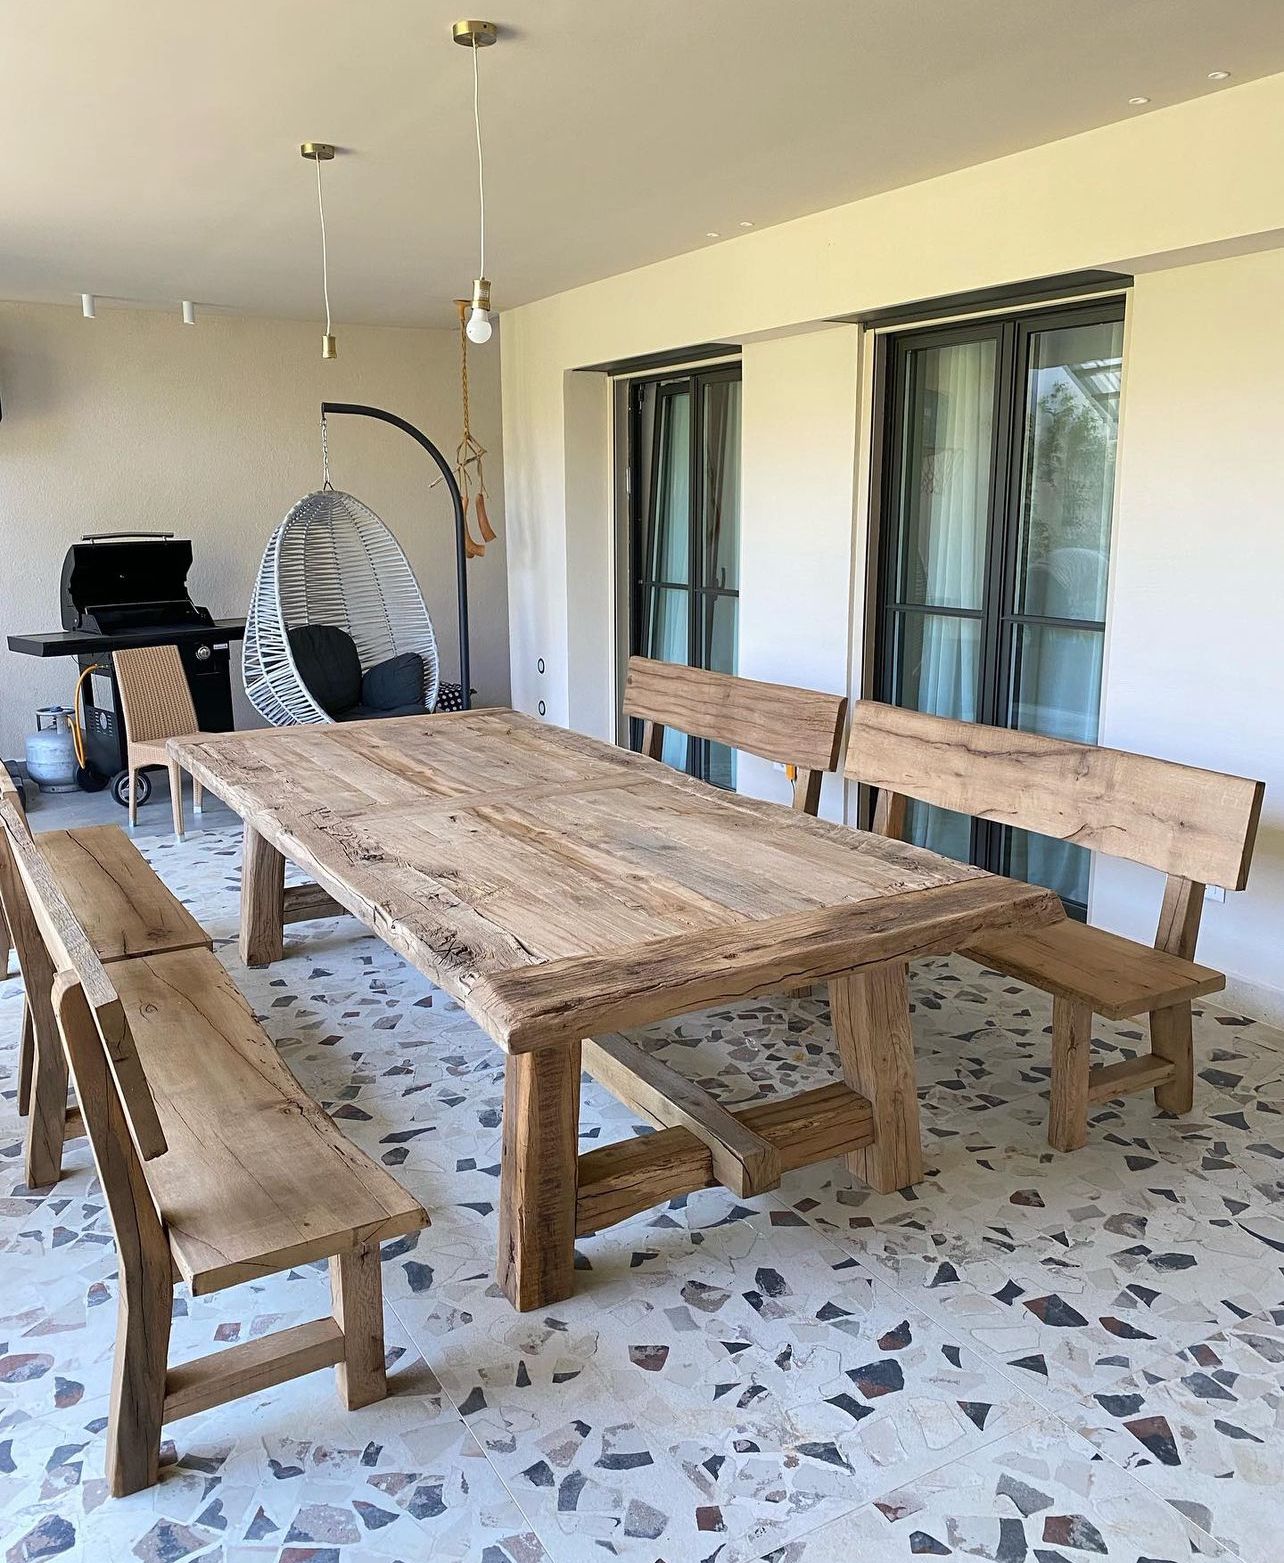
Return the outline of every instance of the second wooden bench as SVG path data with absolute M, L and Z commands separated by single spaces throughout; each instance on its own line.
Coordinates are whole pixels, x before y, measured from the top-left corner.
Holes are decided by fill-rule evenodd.
M 1246 883 L 1264 792 L 1264 783 L 1122 751 L 942 718 L 865 700 L 853 708 L 845 775 L 877 790 L 874 828 L 885 835 L 904 835 L 908 799 L 1048 836 L 1161 870 L 1167 878 L 1153 947 L 1071 919 L 1025 934 L 1004 933 L 973 940 L 964 953 L 986 966 L 1053 995 L 1049 1142 L 1067 1151 L 1086 1143 L 1088 1106 L 1150 1088 L 1161 1110 L 1189 1113 L 1193 1096 L 1192 1000 L 1224 988 L 1225 975 L 1194 960 L 1206 883 L 1239 891 Z M 1093 1014 L 1114 1020 L 1149 1016 L 1151 1052 L 1113 1064 L 1091 1066 Z
M 380 1243 L 428 1225 L 422 1206 L 335 1127 L 290 1073 L 215 955 L 199 947 L 102 963 L 47 860 L 10 803 L 0 799 L 0 856 L 8 857 L 11 904 L 15 881 L 55 976 L 50 997 L 121 1256 L 118 1325 L 107 1442 L 107 1476 L 113 1494 L 127 1494 L 156 1482 L 163 1424 L 332 1364 L 342 1397 L 351 1409 L 385 1395 Z M 329 1259 L 333 1314 L 170 1368 L 167 1361 L 173 1284 L 182 1279 L 198 1296 L 320 1259 Z

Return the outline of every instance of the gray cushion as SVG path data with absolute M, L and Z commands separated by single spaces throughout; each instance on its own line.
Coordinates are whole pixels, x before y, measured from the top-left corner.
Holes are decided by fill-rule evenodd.
M 344 630 L 336 626 L 317 624 L 299 626 L 289 631 L 289 643 L 300 677 L 317 704 L 331 716 L 338 716 L 357 704 L 361 697 L 362 674 L 359 657 L 353 640 Z
M 337 715 L 337 720 L 344 722 L 428 714 L 427 709 L 421 702 L 390 708 L 376 708 L 361 703 Z
M 406 652 L 384 660 L 367 670 L 361 682 L 360 704 L 378 710 L 385 710 L 417 704 L 422 706 L 424 691 L 424 664 L 421 656 L 413 652 Z

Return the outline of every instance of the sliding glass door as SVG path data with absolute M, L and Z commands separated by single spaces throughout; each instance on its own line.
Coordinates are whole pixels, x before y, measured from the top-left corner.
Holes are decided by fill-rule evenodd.
M 876 684 L 878 697 L 912 709 L 1090 742 L 1097 736 L 1122 354 L 1122 301 L 900 335 L 890 342 L 887 364 L 886 483 L 882 506 Z M 1075 912 L 1086 907 L 1088 854 L 1078 847 L 918 807 L 909 820 L 913 838 L 945 853 L 1053 887 Z
M 738 364 L 693 373 L 635 382 L 629 391 L 630 652 L 655 659 L 730 673 L 736 672 L 739 544 L 740 373 Z M 721 786 L 735 786 L 735 754 L 728 748 L 667 731 L 663 756 L 668 763 Z M 632 743 L 640 742 L 639 724 L 633 724 Z

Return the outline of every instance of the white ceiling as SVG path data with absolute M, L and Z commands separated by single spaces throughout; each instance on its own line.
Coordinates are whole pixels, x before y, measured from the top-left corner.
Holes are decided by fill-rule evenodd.
M 480 57 L 488 174 L 488 266 L 500 308 L 739 234 L 741 221 L 760 227 L 1284 70 L 1281 0 L 711 0 L 495 0 L 502 41 Z M 296 150 L 301 139 L 330 139 L 349 151 L 326 169 L 335 321 L 447 323 L 477 264 L 470 58 L 448 35 L 456 6 L 437 0 L 110 0 L 7 0 L 0 28 L 0 298 L 74 301 L 83 290 L 157 305 L 187 297 L 244 312 L 314 318 L 320 293 L 313 167 Z M 1206 80 L 1217 67 L 1234 72 L 1228 84 Z

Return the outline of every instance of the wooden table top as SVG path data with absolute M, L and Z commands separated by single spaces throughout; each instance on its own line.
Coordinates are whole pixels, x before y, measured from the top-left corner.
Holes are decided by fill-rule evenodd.
M 836 975 L 873 962 L 957 948 L 980 930 L 1038 927 L 1064 915 L 1056 896 L 915 847 L 710 787 L 638 755 L 505 709 L 205 735 L 169 741 L 170 753 L 278 850 L 464 1006 L 508 1052 L 516 1052 Z

